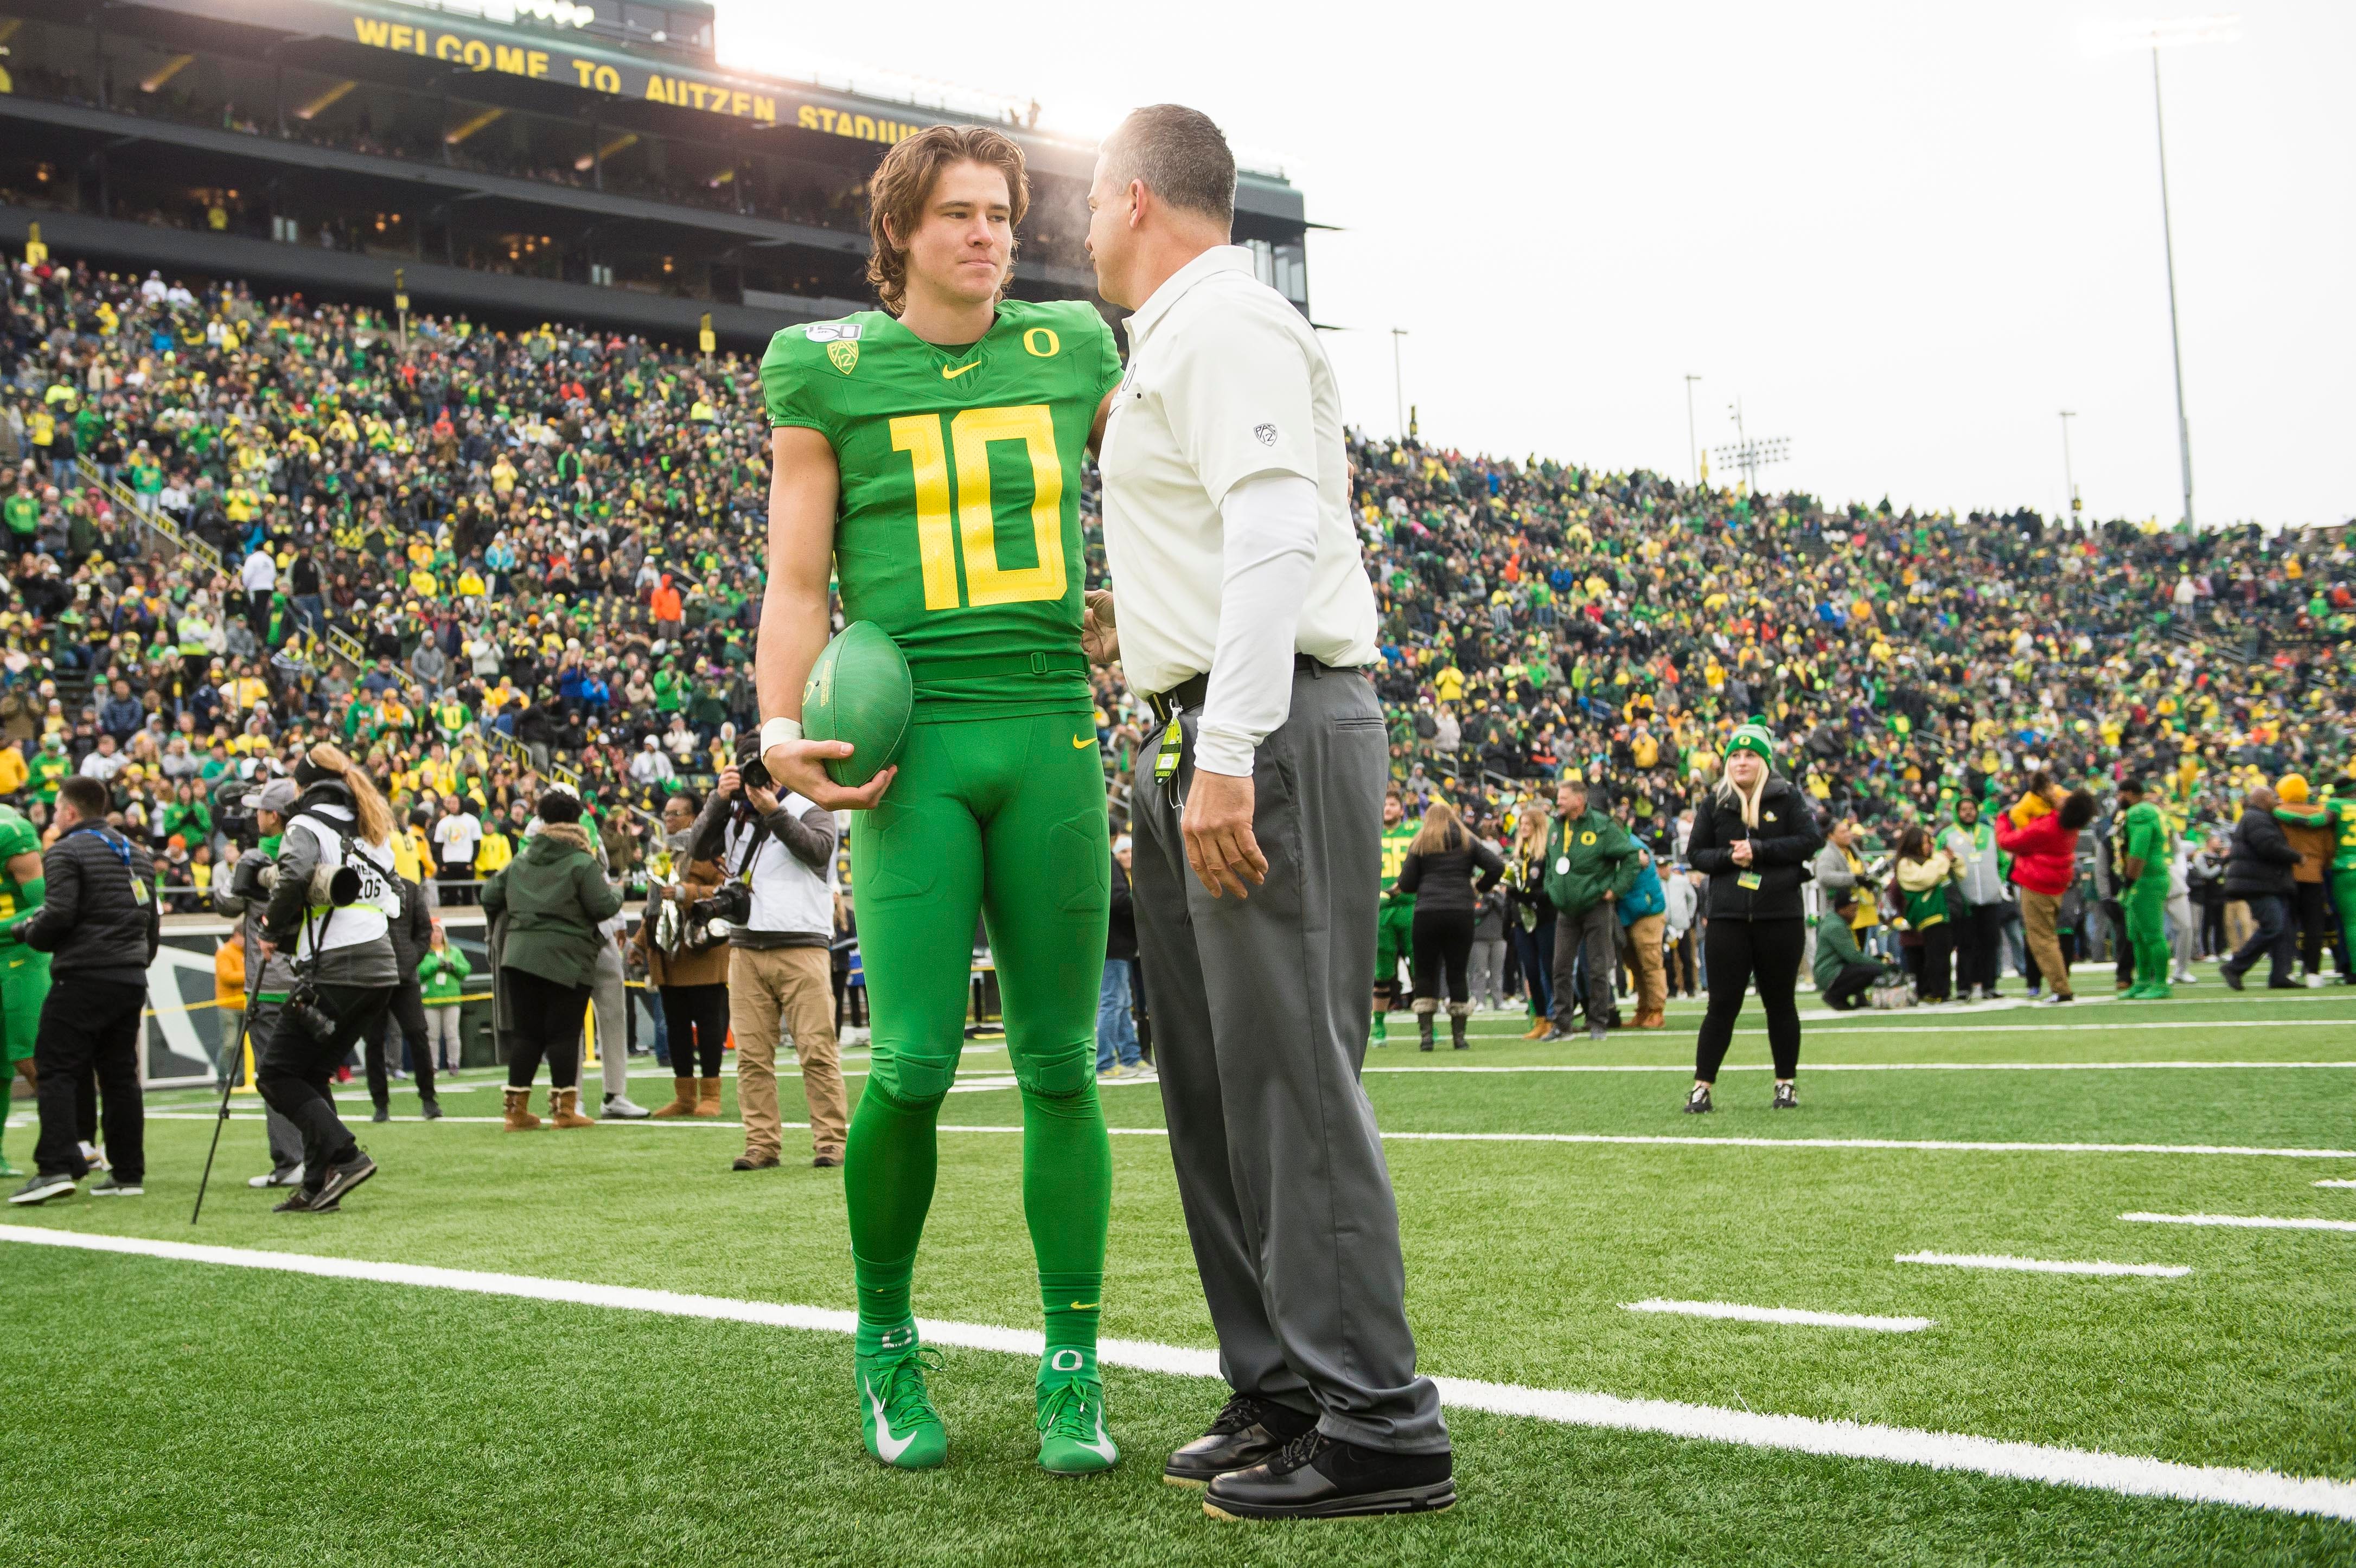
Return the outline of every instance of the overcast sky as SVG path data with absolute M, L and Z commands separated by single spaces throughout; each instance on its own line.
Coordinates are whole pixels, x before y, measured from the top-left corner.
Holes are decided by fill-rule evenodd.
M 1311 296 L 1354 421 L 1378 434 L 1396 429 L 1390 327 L 1405 327 L 1405 385 L 1427 440 L 1470 449 L 1687 474 L 1687 373 L 1703 447 L 1732 442 L 1737 397 L 1752 437 L 1789 437 L 1792 457 L 1762 483 L 1901 507 L 2060 510 L 2065 500 L 2061 409 L 2070 408 L 2076 480 L 2090 515 L 2176 519 L 2180 507 L 2149 53 L 2088 54 L 2086 21 L 2201 14 L 2195 5 L 1685 3 L 1549 7 L 1477 1 L 1350 8 L 1196 0 L 1178 8 L 1035 0 L 994 9 L 903 0 L 884 10 L 720 0 L 723 59 L 784 75 L 849 61 L 1041 101 L 1044 126 L 1098 135 L 1133 104 L 1178 100 L 1209 112 L 1246 154 L 1278 157 L 1327 232 L 1310 237 Z M 2346 0 L 2243 4 L 2240 40 L 2162 54 L 2196 515 L 2202 521 L 2335 522 L 2356 515 L 2356 129 L 2345 95 L 2356 58 L 2356 6 Z

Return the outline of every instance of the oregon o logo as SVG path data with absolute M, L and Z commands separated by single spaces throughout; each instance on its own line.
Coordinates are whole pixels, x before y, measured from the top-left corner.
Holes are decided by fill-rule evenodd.
M 1052 357 L 1060 353 L 1060 339 L 1053 329 L 1042 326 L 1035 326 L 1025 331 L 1022 336 L 1025 350 L 1034 357 Z M 1039 346 L 1043 338 L 1046 347 Z
M 1580 837 L 1580 842 L 1582 846 L 1590 846 L 1597 842 L 1597 835 L 1593 830 L 1583 831 Z
M 1082 1371 L 1084 1366 L 1084 1354 L 1077 1349 L 1066 1348 L 1055 1350 L 1049 1358 L 1050 1370 L 1066 1372 Z

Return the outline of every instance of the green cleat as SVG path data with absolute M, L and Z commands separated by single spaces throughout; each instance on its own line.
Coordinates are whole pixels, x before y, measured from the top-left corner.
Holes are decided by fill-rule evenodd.
M 883 1464 L 913 1471 L 938 1467 L 945 1463 L 947 1447 L 946 1427 L 930 1399 L 926 1380 L 926 1370 L 939 1370 L 939 1360 L 916 1345 L 912 1331 L 905 1348 L 854 1358 L 861 1404 L 862 1436 L 868 1451 Z
M 1370 1034 L 1370 1043 L 1375 1046 L 1382 1046 L 1387 1043 L 1387 1016 L 1381 1012 L 1377 1012 L 1373 1015 Z
M 1042 1435 L 1038 1461 L 1043 1468 L 1056 1476 L 1078 1476 L 1103 1473 L 1118 1463 L 1119 1450 L 1103 1425 L 1103 1385 L 1096 1379 L 1069 1374 L 1039 1382 L 1035 1389 L 1038 1409 L 1036 1425 Z

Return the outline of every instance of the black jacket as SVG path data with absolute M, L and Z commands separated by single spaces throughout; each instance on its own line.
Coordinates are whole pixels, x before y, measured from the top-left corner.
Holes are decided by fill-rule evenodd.
M 1770 776 L 1761 795 L 1761 823 L 1755 831 L 1746 828 L 1739 807 L 1721 802 L 1715 789 L 1705 795 L 1696 808 L 1687 857 L 1690 866 L 1709 875 L 1703 912 L 1709 919 L 1753 920 L 1804 918 L 1801 890 L 1805 869 L 1826 839 L 1811 804 L 1787 779 Z M 1748 837 L 1752 842 L 1756 889 L 1742 886 L 1746 869 L 1735 864 L 1730 846 Z
M 2291 846 L 2280 823 L 2268 812 L 2245 808 L 2232 836 L 2230 857 L 2223 878 L 2223 891 L 2229 900 L 2267 895 L 2290 896 L 2295 892 L 2293 869 L 2299 859 L 2298 851 Z
M 147 969 L 160 945 L 160 914 L 151 859 L 144 848 L 105 826 L 92 823 L 67 831 L 43 855 L 46 891 L 42 908 L 21 932 L 26 945 L 51 955 L 50 974 L 145 986 Z
M 1415 894 L 1417 912 L 1475 913 L 1479 903 L 1472 880 L 1476 871 L 1482 875 L 1478 889 L 1483 894 L 1494 887 L 1504 871 L 1504 862 L 1497 853 L 1461 827 L 1456 846 L 1428 854 L 1410 852 L 1405 859 L 1395 887 L 1398 892 Z
M 392 879 L 400 890 L 404 912 L 401 916 L 389 922 L 388 931 L 405 985 L 419 983 L 418 967 L 431 943 L 433 916 L 419 884 L 395 874 Z
M 1138 956 L 1139 951 L 1132 891 L 1129 874 L 1115 859 L 1110 864 L 1110 915 L 1108 931 L 1107 961 L 1133 960 Z

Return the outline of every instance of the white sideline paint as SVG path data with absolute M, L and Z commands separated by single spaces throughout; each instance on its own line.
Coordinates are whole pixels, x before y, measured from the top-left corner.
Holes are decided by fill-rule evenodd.
M 2115 1493 L 2356 1520 L 2356 1482 L 2175 1461 L 1909 1428 L 1441 1377 L 1435 1379 L 1444 1405 L 1573 1425 L 1644 1433 L 1769 1449 L 1888 1462 Z M 854 1312 L 490 1273 L 91 1234 L 0 1224 L 0 1241 L 589 1306 L 840 1334 L 854 1332 Z M 1101 1363 L 1211 1381 L 1219 1377 L 1215 1351 L 1109 1339 L 1098 1346 Z M 923 1336 L 932 1344 L 1037 1357 L 1044 1347 L 1039 1331 L 920 1319 Z
M 2319 1188 L 2340 1189 L 2356 1189 L 2356 1179 L 2320 1179 L 2313 1184 Z
M 1879 1062 L 1807 1063 L 1808 1072 L 2059 1072 L 2080 1071 L 2290 1069 L 2356 1070 L 2356 1061 L 2175 1061 L 1997 1062 Z M 1641 1064 L 1532 1063 L 1488 1066 L 1366 1066 L 1365 1074 L 1690 1073 L 1685 1063 Z M 1772 1063 L 1729 1063 L 1720 1072 L 1772 1072 Z
M 1580 1134 L 1387 1131 L 1379 1135 L 1387 1141 L 1475 1142 L 1623 1146 L 1711 1147 L 1982 1153 L 2129 1154 L 2341 1159 L 2356 1159 L 2356 1150 L 2233 1146 L 1809 1138 Z M 741 1128 L 741 1122 L 680 1118 L 599 1121 L 598 1126 L 658 1129 Z M 942 1124 L 935 1130 L 944 1134 L 1019 1135 L 1025 1129 L 1016 1125 Z M 1108 1126 L 1110 1136 L 1168 1136 L 1165 1127 Z M 149 1119 L 213 1120 L 213 1112 L 147 1112 Z M 498 1124 L 503 1118 L 446 1115 L 440 1120 L 458 1124 Z M 258 1115 L 232 1111 L 232 1121 L 258 1121 Z M 786 1130 L 807 1130 L 809 1124 L 785 1122 L 778 1125 Z M 396 1115 L 394 1122 L 422 1122 L 422 1115 Z
M 2303 1230 L 2356 1232 L 2356 1221 L 2313 1218 L 2296 1218 L 2195 1214 L 2172 1215 L 2146 1212 L 2129 1212 L 2119 1215 L 2122 1221 L 2168 1223 L 2201 1227 Z
M 1911 1254 L 1898 1254 L 1894 1262 L 2008 1271 L 2094 1275 L 2133 1275 L 2172 1278 L 2186 1276 L 2193 1272 L 2190 1266 L 2145 1264 L 2122 1264 L 2102 1261 L 2073 1262 L 2041 1260 L 1997 1254 L 1954 1254 L 1924 1251 Z
M 1918 1332 L 1933 1326 L 1933 1320 L 1926 1317 L 1860 1315 L 1779 1307 L 1767 1307 L 1731 1303 L 1648 1298 L 1642 1301 L 1622 1304 L 1624 1310 L 1752 1322 L 1904 1333 Z
M 1884 1026 L 1821 1029 L 1810 1031 L 1810 1039 L 1860 1034 L 1888 1036 L 1914 1032 L 1956 1034 L 2063 1032 L 2183 1029 L 2213 1030 L 2237 1029 L 2276 1029 L 2356 1024 L 2356 1018 L 2300 1019 L 2265 1019 L 2148 1021 L 2138 1019 L 2126 1022 L 2065 1024 L 1991 1024 L 1922 1026 L 1919 1029 L 1893 1029 Z M 1766 1035 L 1767 1029 L 1735 1029 L 1737 1035 Z M 1826 1014 L 1826 1018 L 1854 1019 L 1857 1014 Z

